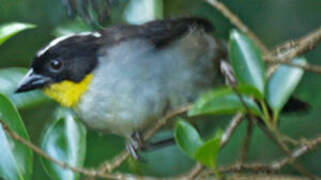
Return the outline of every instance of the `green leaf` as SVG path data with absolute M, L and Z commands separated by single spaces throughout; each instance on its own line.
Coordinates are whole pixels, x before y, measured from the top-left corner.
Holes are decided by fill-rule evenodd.
M 222 131 L 218 131 L 215 136 L 215 137 L 207 141 L 196 151 L 195 155 L 195 159 L 199 161 L 202 164 L 209 167 L 214 170 L 216 167 L 216 162 L 218 154 L 220 147 L 221 137 L 223 133 Z
M 236 30 L 233 30 L 230 35 L 229 46 L 229 53 L 231 64 L 234 70 L 237 79 L 240 85 L 250 85 L 256 88 L 260 92 L 262 96 L 264 96 L 265 80 L 265 66 L 261 58 L 261 54 L 258 48 L 248 37 Z
M 1 45 L 7 40 L 16 34 L 22 31 L 28 29 L 36 27 L 34 26 L 36 25 L 22 23 L 14 22 L 15 23 L 11 23 L 5 24 L 0 26 L 0 45 Z
M 175 139 L 177 144 L 179 148 L 191 158 L 194 159 L 195 155 L 195 153 L 199 147 L 203 144 L 203 142 L 200 136 L 193 126 L 183 120 L 178 120 L 175 131 Z
M 95 30 L 90 26 L 82 21 L 78 19 L 75 21 L 69 22 L 62 25 L 61 25 L 55 29 L 53 34 L 57 37 L 62 36 L 63 36 L 76 33 L 87 32 Z
M 250 85 L 239 85 L 237 88 L 238 92 L 245 95 L 251 96 L 258 100 L 263 100 L 264 98 L 264 97 L 257 89 Z
M 276 72 L 272 75 L 267 84 L 267 101 L 269 105 L 272 109 L 274 113 L 275 116 L 277 116 L 284 106 L 293 92 L 300 81 L 304 73 L 305 72 L 301 69 L 297 67 L 292 67 L 284 65 L 280 65 Z M 296 58 L 293 62 L 293 63 L 303 65 L 307 62 L 305 58 L 301 57 L 302 58 Z
M 31 107 L 51 101 L 41 92 L 42 91 L 36 90 L 29 92 L 16 94 L 14 92 L 18 85 L 18 84 L 27 72 L 27 69 L 23 68 L 8 68 L 6 69 L 0 69 L 0 93 L 2 93 L 9 97 L 12 102 L 14 103 L 17 108 L 26 108 Z
M 237 112 L 241 112 L 246 113 L 247 111 L 240 99 L 231 88 L 220 88 L 222 89 L 217 89 L 209 92 L 200 97 L 194 104 L 187 114 L 190 116 L 209 115 L 214 114 L 233 114 Z M 245 95 L 242 95 L 242 98 L 249 109 L 254 115 L 258 115 L 261 116 L 261 111 L 257 104 L 249 97 Z
M 54 120 L 48 127 L 45 132 L 41 142 L 41 147 L 45 152 L 56 160 L 63 161 L 74 167 L 82 167 L 84 163 L 86 150 L 86 130 L 82 123 L 80 122 L 70 110 L 60 108 L 57 112 Z M 70 180 L 74 180 L 79 179 L 79 175 L 68 169 L 65 169 L 46 159 L 42 159 L 43 165 L 45 168 L 47 173 L 52 179 L 59 180 L 66 179 Z
M 0 124 L 0 152 L 1 156 L 0 161 L 0 176 L 7 180 L 27 180 L 31 179 L 33 160 L 33 154 L 31 150 L 27 147 L 19 142 L 16 141 L 7 135 Z M 29 142 L 29 136 L 27 132 L 23 122 L 21 119 L 17 110 L 7 97 L 4 95 L 0 94 L 0 117 L 2 121 L 6 124 L 11 131 L 16 132 L 20 136 Z
M 161 19 L 163 18 L 163 0 L 136 0 L 134 1 L 129 1 L 129 2 L 125 10 L 124 16 L 126 21 L 131 24 L 142 24 L 148 22 L 152 20 Z

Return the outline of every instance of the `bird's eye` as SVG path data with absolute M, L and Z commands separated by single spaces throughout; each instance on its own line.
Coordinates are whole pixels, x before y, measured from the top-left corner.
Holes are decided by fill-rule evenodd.
M 50 66 L 53 70 L 57 70 L 56 71 L 61 69 L 63 65 L 62 61 L 58 59 L 53 59 L 55 60 L 51 60 L 50 65 Z

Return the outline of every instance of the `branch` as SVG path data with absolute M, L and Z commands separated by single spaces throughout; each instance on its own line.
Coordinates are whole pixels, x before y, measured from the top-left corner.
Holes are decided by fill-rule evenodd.
M 230 22 L 244 33 L 246 34 L 257 44 L 264 54 L 270 53 L 268 49 L 256 35 L 241 21 L 239 17 L 232 12 L 222 3 L 217 0 L 204 0 L 208 3 L 214 7 L 224 15 Z
M 263 53 L 263 58 L 266 62 L 274 64 L 285 64 L 298 67 L 310 72 L 321 73 L 321 66 L 311 65 L 298 65 L 288 62 L 290 60 L 307 52 L 315 48 L 321 40 L 321 28 L 320 28 L 298 40 L 291 40 L 278 46 L 271 54 L 268 49 L 256 35 L 241 21 L 239 17 L 232 12 L 222 3 L 217 0 L 204 0 L 208 3 L 214 7 L 219 11 L 235 26 L 250 37 L 259 47 Z M 269 68 L 268 73 L 268 77 L 277 69 L 276 65 Z
M 291 153 L 291 158 L 287 157 L 269 164 L 251 163 L 253 164 L 242 164 L 238 163 L 228 166 L 226 166 L 219 168 L 221 172 L 238 172 L 242 170 L 244 170 L 256 172 L 262 171 L 267 172 L 271 172 L 278 171 L 282 168 L 290 163 L 294 160 L 300 157 L 316 148 L 317 146 L 321 145 L 321 136 L 320 136 L 308 141 L 305 141 L 303 145 L 295 150 Z M 211 172 L 210 169 L 209 172 Z
M 321 73 L 321 66 L 315 65 L 305 64 L 307 65 L 299 64 L 295 64 L 289 61 L 284 61 L 276 59 L 273 60 L 267 59 L 265 61 L 271 64 L 277 65 L 278 64 L 283 64 L 291 66 L 300 68 L 306 71 L 308 71 L 316 73 Z M 275 72 L 276 69 L 273 69 L 277 67 L 272 67 L 274 68 L 269 69 L 268 75 L 269 75 L 274 72 Z
M 273 128 L 266 128 L 266 126 L 260 123 L 258 123 L 260 128 L 261 128 L 266 135 L 275 142 L 275 143 L 286 155 L 289 160 L 289 162 L 292 166 L 294 168 L 299 172 L 307 177 L 308 177 L 311 179 L 315 179 L 315 176 L 305 169 L 300 163 L 296 162 L 295 163 L 296 158 L 293 158 L 293 156 L 291 152 L 288 148 L 286 144 L 284 143 L 282 138 L 277 130 Z
M 242 113 L 239 113 L 235 114 L 230 123 L 224 132 L 221 139 L 220 148 L 221 149 L 225 146 L 230 139 L 231 136 L 235 130 L 239 125 L 242 121 L 243 117 L 243 114 Z M 186 174 L 178 177 L 178 179 L 193 179 L 204 169 L 202 165 L 198 163 Z
M 295 150 L 291 153 L 291 158 L 287 157 L 282 159 L 281 160 L 266 164 L 260 163 L 242 164 L 244 163 L 236 163 L 232 165 L 224 166 L 219 168 L 220 172 L 226 172 L 224 173 L 235 172 L 237 173 L 243 170 L 248 171 L 252 171 L 256 173 L 259 172 L 270 172 L 268 173 L 279 171 L 285 166 L 289 164 L 294 160 L 313 150 L 318 146 L 321 145 L 321 136 L 319 136 L 309 141 L 305 140 L 303 141 L 303 145 Z M 210 170 L 208 168 L 205 173 L 210 174 L 214 173 Z
M 26 140 L 20 136 L 15 132 L 11 131 L 5 123 L 0 119 L 0 127 L 2 126 L 3 130 L 13 139 L 21 143 L 29 148 L 34 152 L 44 158 L 48 160 L 65 169 L 68 169 L 76 173 L 77 173 L 93 178 L 99 177 L 100 178 L 112 179 L 116 180 L 131 179 L 141 179 L 156 180 L 160 180 L 160 178 L 156 178 L 147 176 L 139 176 L 131 174 L 125 174 L 119 173 L 109 174 L 102 171 L 83 168 L 78 168 L 70 165 L 62 161 L 59 161 L 55 159 L 42 150 L 38 147 L 27 140 Z M 146 140 L 147 139 L 151 137 L 153 133 L 157 131 L 162 125 L 166 124 L 167 120 L 171 118 L 188 110 L 190 106 L 186 106 L 169 113 L 164 117 L 160 119 L 160 122 L 145 135 Z M 127 153 L 129 152 L 125 151 L 119 155 L 119 159 L 123 162 L 128 157 Z M 121 162 L 118 162 L 120 166 Z
M 285 63 L 291 65 L 293 64 L 289 64 L 289 61 L 294 58 L 303 54 L 315 48 L 321 40 L 321 27 L 313 32 L 306 35 L 298 40 L 291 40 L 283 44 L 276 48 L 273 53 L 263 56 L 263 59 L 268 62 Z M 305 65 L 306 66 L 301 66 L 302 69 L 308 70 L 313 72 L 320 73 L 321 69 L 321 67 L 317 66 Z M 272 66 L 268 71 L 268 75 L 270 76 L 277 68 L 277 66 Z
M 182 107 L 172 111 L 168 113 L 163 117 L 158 120 L 156 124 L 143 135 L 143 140 L 146 141 L 150 138 L 151 138 L 154 133 L 155 133 L 162 127 L 166 124 L 168 120 L 178 115 L 186 112 L 191 106 L 192 105 L 188 105 L 183 107 Z M 130 155 L 128 151 L 126 150 L 124 150 L 111 161 L 104 162 L 100 167 L 98 171 L 101 173 L 110 172 L 111 172 L 116 168 L 120 166 Z
M 308 141 L 304 141 L 302 146 L 298 148 L 292 153 L 291 158 L 285 158 L 282 160 L 278 162 L 273 163 L 272 166 L 272 167 L 276 169 L 280 169 L 287 164 L 291 162 L 291 159 L 296 159 L 303 155 L 312 150 L 316 147 L 321 144 L 321 136 L 318 137 L 312 140 Z
M 242 113 L 238 113 L 235 115 L 234 116 L 232 120 L 226 129 L 223 135 L 222 134 L 221 143 L 220 145 L 222 149 L 225 145 L 226 145 L 234 131 L 242 121 L 244 115 Z
M 321 40 L 321 28 L 318 28 L 318 29 L 308 34 L 297 40 L 291 40 L 277 47 L 275 51 L 272 53 L 263 57 L 266 60 L 273 60 L 276 58 L 280 61 L 286 62 L 309 51 L 310 51 L 316 47 Z
M 239 173 L 235 173 L 233 174 L 229 174 L 227 178 L 229 180 L 263 180 L 304 180 L 304 178 L 295 176 L 288 175 L 270 174 L 250 174 L 240 175 Z
M 4 123 L 2 119 L 0 119 L 0 123 L 4 131 L 13 139 L 21 143 L 29 148 L 33 151 L 41 156 L 46 159 L 52 162 L 65 169 L 66 168 L 67 168 L 77 173 L 80 173 L 86 175 L 86 176 L 107 178 L 116 179 L 120 176 L 116 175 L 102 174 L 97 174 L 97 172 L 93 170 L 81 168 L 77 168 L 70 165 L 64 162 L 60 161 L 57 160 L 48 155 L 48 154 L 35 145 L 28 141 L 23 138 L 16 133 L 10 130 L 6 124 Z
M 246 161 L 247 157 L 247 155 L 250 143 L 250 139 L 252 135 L 253 131 L 253 122 L 251 121 L 247 121 L 248 125 L 247 123 L 247 128 L 246 135 L 245 135 L 241 151 L 241 155 L 240 159 L 241 163 L 244 163 Z
M 249 109 L 242 96 L 236 87 L 236 82 L 233 82 L 233 78 L 228 75 L 231 73 L 226 72 L 229 68 L 228 64 L 223 61 L 222 60 L 221 66 L 221 70 L 225 76 L 226 79 L 229 85 L 233 90 L 236 94 L 245 108 L 247 112 L 249 117 L 248 120 L 248 126 L 247 131 L 242 148 L 241 155 L 241 164 L 243 163 L 246 157 L 248 149 L 249 141 L 250 137 L 252 133 L 252 127 L 253 123 L 257 121 Z M 269 126 L 269 122 L 268 120 L 265 124 L 259 123 L 261 122 L 258 123 L 260 128 L 272 139 L 289 158 L 291 158 L 291 153 L 287 146 L 283 141 L 277 130 L 273 127 Z M 302 165 L 297 162 L 293 161 L 291 161 L 292 166 L 297 170 L 306 176 L 310 178 L 314 178 L 314 176 L 305 169 Z M 266 126 L 267 124 L 269 127 L 268 129 Z

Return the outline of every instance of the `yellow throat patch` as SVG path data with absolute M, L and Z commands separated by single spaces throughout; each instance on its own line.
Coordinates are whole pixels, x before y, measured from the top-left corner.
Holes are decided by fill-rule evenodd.
M 88 74 L 83 80 L 78 83 L 77 83 L 67 80 L 54 84 L 51 85 L 45 88 L 44 89 L 44 93 L 48 96 L 59 102 L 62 106 L 70 107 L 74 107 L 79 101 L 81 97 L 86 91 L 88 88 L 93 78 L 93 74 Z

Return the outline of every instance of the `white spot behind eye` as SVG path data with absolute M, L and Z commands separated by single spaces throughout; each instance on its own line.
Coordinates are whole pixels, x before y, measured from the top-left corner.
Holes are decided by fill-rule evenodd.
M 74 33 L 59 37 L 50 42 L 47 46 L 37 52 L 36 56 L 39 57 L 42 55 L 51 48 L 61 42 L 71 37 L 76 36 L 86 36 L 90 35 L 95 37 L 97 38 L 101 37 L 101 34 L 97 32 L 82 32 L 80 33 L 74 34 Z

